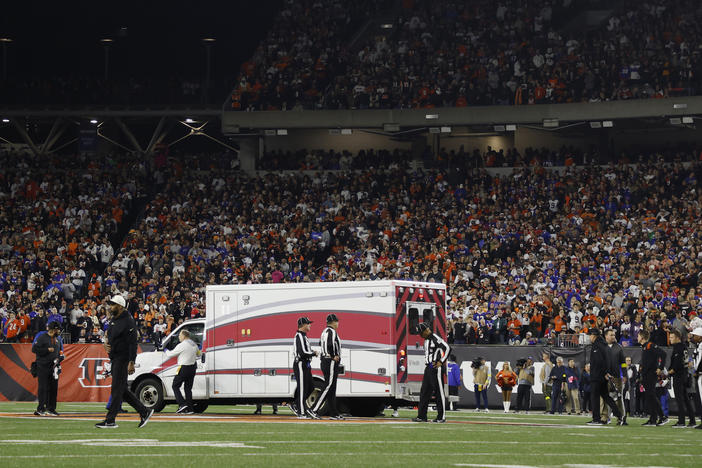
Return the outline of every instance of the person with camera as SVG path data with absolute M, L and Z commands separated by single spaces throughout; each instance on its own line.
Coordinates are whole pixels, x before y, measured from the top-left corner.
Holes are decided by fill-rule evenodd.
M 60 336 L 61 328 L 59 322 L 49 322 L 47 331 L 37 335 L 32 347 L 32 351 L 36 356 L 36 376 L 38 380 L 38 389 L 37 393 L 38 401 L 38 405 L 34 415 L 39 416 L 59 416 L 56 409 L 59 375 L 61 371 L 60 363 L 64 357 L 61 353 L 63 347 Z
M 123 400 L 130 404 L 140 415 L 140 422 L 138 428 L 145 427 L 155 410 L 146 408 L 128 388 L 128 376 L 135 372 L 134 364 L 137 352 L 137 334 L 135 321 L 126 310 L 126 302 L 123 296 L 116 294 L 107 302 L 110 306 L 109 311 L 111 318 L 104 347 L 111 361 L 112 384 L 111 391 L 111 404 L 104 421 L 96 424 L 96 428 L 105 429 L 118 428 L 115 419 L 121 408 Z
M 481 412 L 481 397 L 484 402 L 485 407 L 484 411 L 489 413 L 488 394 L 488 390 L 491 378 L 490 371 L 484 358 L 479 357 L 471 362 L 474 384 L 474 391 L 476 402 L 475 412 Z
M 504 412 L 508 414 L 510 406 L 512 390 L 517 382 L 517 375 L 512 370 L 509 362 L 504 362 L 502 370 L 497 373 L 496 380 L 498 385 L 502 391 Z
M 520 412 L 522 410 L 526 413 L 528 413 L 530 406 L 532 388 L 534 384 L 535 370 L 533 364 L 533 359 L 530 355 L 526 360 L 521 359 L 517 361 L 517 373 L 518 377 L 517 398 L 517 403 L 516 412 Z
M 678 428 L 686 428 L 685 418 L 688 418 L 691 426 L 695 426 L 695 418 L 688 390 L 691 385 L 688 369 L 688 355 L 686 347 L 682 342 L 682 334 L 677 328 L 673 328 L 670 334 L 670 341 L 673 346 L 668 373 L 668 375 L 672 376 L 674 393 L 678 408 L 678 422 L 671 427 Z
M 420 401 L 418 407 L 418 413 L 417 417 L 413 418 L 413 422 L 427 422 L 427 412 L 430 400 L 434 395 L 436 400 L 437 416 L 432 422 L 439 423 L 445 423 L 445 403 L 444 384 L 445 364 L 448 360 L 450 349 L 449 345 L 441 338 L 433 332 L 429 324 L 425 323 L 421 323 L 416 327 L 420 335 L 425 341 L 424 343 L 425 359 L 425 369 L 420 392 Z
M 327 326 L 322 333 L 320 338 L 321 352 L 321 367 L 325 380 L 325 387 L 312 410 L 316 415 L 326 400 L 327 403 L 327 414 L 331 419 L 340 420 L 345 418 L 339 414 L 336 402 L 336 393 L 338 377 L 340 372 L 341 360 L 341 347 L 338 332 L 339 320 L 336 314 L 329 314 L 326 319 L 327 321 Z

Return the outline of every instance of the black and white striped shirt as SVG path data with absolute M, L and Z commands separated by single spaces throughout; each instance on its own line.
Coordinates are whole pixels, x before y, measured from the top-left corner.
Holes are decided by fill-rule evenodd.
M 333 358 L 340 355 L 340 350 L 341 350 L 339 337 L 337 332 L 333 327 L 327 326 L 324 330 L 321 335 L 320 340 L 321 352 L 321 356 L 325 358 Z
M 438 361 L 445 363 L 449 356 L 450 347 L 445 341 L 433 332 L 424 342 L 425 358 L 425 362 L 427 365 L 432 364 Z
M 294 338 L 294 346 L 295 360 L 301 360 L 306 361 L 310 360 L 314 357 L 314 353 L 311 347 L 308 339 L 305 332 L 299 331 L 298 330 Z

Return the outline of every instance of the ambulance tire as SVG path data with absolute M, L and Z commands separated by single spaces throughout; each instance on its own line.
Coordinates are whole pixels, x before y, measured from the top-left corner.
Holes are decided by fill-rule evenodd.
M 152 409 L 157 412 L 160 412 L 165 407 L 163 387 L 161 382 L 154 378 L 146 378 L 138 383 L 136 387 L 135 395 L 147 409 Z
M 313 389 L 307 400 L 307 404 L 309 408 L 313 408 L 315 406 L 318 399 L 321 395 L 325 387 L 324 380 L 317 378 L 313 378 Z M 318 415 L 323 416 L 327 414 L 327 406 L 326 401 L 317 412 Z
M 194 402 L 193 403 L 193 408 L 194 412 L 199 414 L 205 412 L 208 407 L 208 403 L 205 401 L 196 401 Z
M 381 413 L 384 410 L 385 404 L 384 400 L 375 398 L 356 398 L 349 401 L 349 412 L 351 416 L 360 417 L 374 417 Z

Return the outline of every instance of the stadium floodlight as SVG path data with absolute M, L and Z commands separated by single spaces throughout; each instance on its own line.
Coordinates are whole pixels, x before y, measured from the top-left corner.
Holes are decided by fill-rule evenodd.
M 606 120 L 602 122 L 602 126 L 605 128 L 612 128 L 613 126 L 613 121 L 609 120 Z
M 207 43 L 212 43 L 216 42 L 216 39 L 211 37 L 207 37 L 202 39 L 202 42 Z
M 3 118 L 2 121 L 4 123 L 8 123 L 11 121 L 7 118 Z
M 685 109 L 687 108 L 687 104 L 685 103 L 675 103 L 674 105 L 673 103 L 673 108 L 676 109 Z
M 559 120 L 556 118 L 551 118 L 547 119 L 543 119 L 543 127 L 550 128 L 554 128 L 559 126 Z
M 694 122 L 694 121 L 693 117 L 688 116 L 684 116 L 683 118 L 682 116 L 682 123 L 685 124 L 693 124 Z
M 597 129 L 602 128 L 602 122 L 596 121 L 592 121 L 594 122 L 589 122 L 590 127 L 593 129 Z
M 114 42 L 114 40 L 110 38 L 103 38 L 98 41 L 104 45 L 108 45 Z
M 288 135 L 288 130 L 286 129 L 280 129 L 276 130 L 276 135 L 280 136 L 284 136 Z
M 682 119 L 678 117 L 672 117 L 674 118 L 670 118 L 669 121 L 671 125 L 681 125 L 682 123 Z
M 506 131 L 506 126 L 504 125 L 494 125 L 494 127 L 493 127 L 495 132 L 502 132 Z
M 425 117 L 428 120 L 432 120 L 439 119 L 439 114 L 426 114 Z
M 391 23 L 384 23 L 380 25 L 381 30 L 382 29 L 391 29 L 393 28 L 393 24 Z
M 516 131 L 517 129 L 517 125 L 515 124 L 507 124 L 505 127 L 506 131 Z
M 90 123 L 94 125 L 98 123 L 98 120 L 94 119 L 92 119 L 91 118 Z
M 185 120 L 185 124 L 186 123 L 190 124 L 195 123 L 195 120 L 191 118 L 186 118 Z

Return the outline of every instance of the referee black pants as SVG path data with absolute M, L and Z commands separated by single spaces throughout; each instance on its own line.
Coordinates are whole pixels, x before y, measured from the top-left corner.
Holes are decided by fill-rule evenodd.
M 313 386 L 310 362 L 308 361 L 294 361 L 294 373 L 297 383 L 297 387 L 294 394 L 294 401 L 301 415 L 304 415 L 307 411 L 306 400 L 313 390 Z
M 116 357 L 111 360 L 112 385 L 111 390 L 111 402 L 110 407 L 106 416 L 106 422 L 114 422 L 116 417 L 122 406 L 122 402 L 125 401 L 129 404 L 142 416 L 146 415 L 147 409 L 132 392 L 128 389 L 128 358 Z
M 445 419 L 445 400 L 443 380 L 443 366 L 436 368 L 426 365 L 420 393 L 420 400 L 418 408 L 418 418 L 427 419 L 427 415 L 428 405 L 433 395 L 436 398 L 437 418 L 439 420 Z
M 313 409 L 315 413 L 319 411 L 326 401 L 327 402 L 326 413 L 329 416 L 336 416 L 339 414 L 336 402 L 336 391 L 339 371 L 338 369 L 339 363 L 330 358 L 321 358 L 321 369 L 324 375 L 325 381 L 325 386 Z

